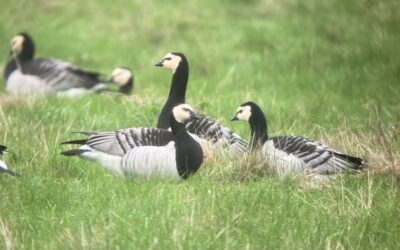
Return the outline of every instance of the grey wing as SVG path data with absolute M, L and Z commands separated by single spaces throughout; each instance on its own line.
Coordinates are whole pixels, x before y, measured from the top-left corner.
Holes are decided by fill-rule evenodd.
M 72 88 L 91 88 L 100 82 L 99 77 L 99 73 L 89 72 L 78 68 L 72 64 L 54 59 L 44 58 L 39 58 L 23 64 L 23 68 L 22 70 L 24 74 L 28 74 L 35 75 L 43 79 L 46 84 L 46 87 L 54 89 L 56 91 L 60 91 Z
M 231 151 L 234 155 L 238 155 L 246 151 L 247 146 L 247 142 L 242 139 L 241 137 L 225 126 L 220 124 L 214 120 L 208 117 L 199 114 L 199 118 L 193 118 L 186 122 L 186 129 L 191 133 L 198 135 L 198 136 L 207 140 L 213 144 L 217 146 L 229 146 Z
M 104 152 L 110 154 L 123 156 L 130 150 L 136 147 L 141 146 L 164 146 L 173 140 L 173 136 L 172 132 L 164 129 L 150 128 L 131 128 L 127 129 L 123 129 L 112 132 L 78 132 L 88 135 L 86 142 L 87 145 L 96 150 Z
M 270 139 L 274 142 L 274 147 L 285 152 L 289 155 L 292 154 L 301 160 L 305 165 L 305 169 L 308 169 L 315 173 L 322 174 L 331 174 L 340 172 L 351 169 L 356 170 L 361 169 L 362 159 L 343 154 L 332 149 L 327 146 L 313 140 L 297 136 L 279 136 Z

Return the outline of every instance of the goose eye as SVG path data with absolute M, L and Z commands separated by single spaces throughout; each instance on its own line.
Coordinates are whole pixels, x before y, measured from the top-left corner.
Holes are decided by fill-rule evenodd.
M 239 114 L 243 112 L 243 110 L 239 110 L 238 113 Z
M 172 59 L 168 57 L 168 58 L 163 59 L 166 60 L 168 61 Z

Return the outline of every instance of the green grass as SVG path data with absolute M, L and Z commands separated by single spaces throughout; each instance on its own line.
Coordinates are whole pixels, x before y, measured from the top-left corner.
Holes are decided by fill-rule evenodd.
M 9 40 L 20 31 L 28 31 L 35 40 L 37 55 L 58 58 L 107 75 L 117 66 L 128 66 L 134 70 L 136 81 L 134 94 L 128 97 L 110 96 L 88 96 L 75 100 L 51 98 L 41 99 L 11 97 L 4 93 L 4 80 L 0 81 L 0 142 L 7 145 L 17 156 L 6 155 L 7 166 L 23 175 L 18 179 L 0 174 L 0 249 L 128 248 L 157 249 L 398 249 L 400 245 L 400 131 L 400 32 L 400 3 L 395 0 L 376 1 L 358 0 L 345 2 L 331 0 L 237 1 L 122 1 L 10 1 L 0 0 L 0 70 L 8 62 Z M 231 123 L 229 119 L 241 103 L 252 99 L 265 110 L 271 135 L 294 134 L 319 140 L 337 149 L 367 159 L 370 167 L 361 175 L 344 175 L 326 185 L 315 187 L 306 181 L 295 178 L 279 179 L 252 161 L 232 162 L 225 158 L 204 165 L 199 172 L 187 181 L 173 182 L 168 180 L 116 178 L 100 166 L 80 159 L 62 157 L 60 142 L 79 137 L 69 132 L 79 130 L 110 130 L 142 126 L 153 127 L 169 90 L 171 72 L 152 66 L 170 51 L 183 51 L 189 60 L 190 72 L 187 100 L 197 111 L 218 119 L 248 140 L 250 127 L 244 123 Z

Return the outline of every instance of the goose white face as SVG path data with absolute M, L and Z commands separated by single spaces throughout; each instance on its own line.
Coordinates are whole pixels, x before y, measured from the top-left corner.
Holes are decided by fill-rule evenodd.
M 18 35 L 16 36 L 11 40 L 11 44 L 12 50 L 14 53 L 20 53 L 22 51 L 23 45 L 25 39 L 22 35 Z
M 178 122 L 183 123 L 191 118 L 191 113 L 193 113 L 193 110 L 191 106 L 187 104 L 182 104 L 175 106 L 172 111 L 175 118 Z
M 116 68 L 112 73 L 112 81 L 118 85 L 121 86 L 123 86 L 128 83 L 129 79 L 132 77 L 132 73 L 130 70 L 123 68 Z
M 174 74 L 176 70 L 179 65 L 179 64 L 182 59 L 180 56 L 175 55 L 171 53 L 169 53 L 162 59 L 161 64 L 162 62 L 162 67 L 164 67 L 173 71 Z
M 238 120 L 246 121 L 248 122 L 251 115 L 251 107 L 248 105 L 244 106 L 242 106 L 238 108 L 235 115 Z

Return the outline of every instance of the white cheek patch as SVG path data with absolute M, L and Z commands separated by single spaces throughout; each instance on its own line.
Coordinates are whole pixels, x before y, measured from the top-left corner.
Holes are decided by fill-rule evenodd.
M 114 70 L 112 74 L 114 83 L 119 84 L 117 85 L 122 86 L 126 84 L 132 76 L 132 74 L 129 70 L 118 68 L 119 69 Z
M 172 53 L 168 53 L 163 59 L 163 67 L 167 68 L 173 71 L 174 74 L 176 70 L 179 65 L 179 64 L 182 59 L 180 56 L 173 55 Z M 170 60 L 166 60 L 166 58 L 170 58 Z
M 173 108 L 173 114 L 175 118 L 178 122 L 183 123 L 189 119 L 190 119 L 190 112 L 183 109 L 187 109 L 193 111 L 189 104 L 182 104 L 177 106 Z
M 12 51 L 18 53 L 22 51 L 23 44 L 24 40 L 25 40 L 23 36 L 19 35 L 18 35 L 14 37 L 11 42 L 12 47 Z
M 237 117 L 239 120 L 246 121 L 248 122 L 251 115 L 251 107 L 249 106 L 245 106 L 243 107 L 239 107 L 237 113 Z

